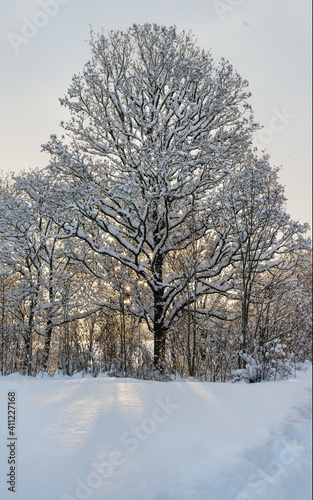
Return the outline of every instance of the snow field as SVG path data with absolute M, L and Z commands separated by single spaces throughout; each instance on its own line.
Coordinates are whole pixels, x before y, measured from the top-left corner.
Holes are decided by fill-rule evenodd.
M 311 369 L 289 380 L 256 384 L 236 383 L 205 383 L 192 380 L 163 383 L 130 379 L 62 377 L 32 379 L 17 375 L 0 378 L 0 437 L 1 441 L 0 464 L 0 498 L 19 500 L 258 500 L 307 500 L 311 498 L 311 418 Z M 7 426 L 7 394 L 10 390 L 17 393 L 17 421 L 16 425 L 17 445 L 17 481 L 16 494 L 7 490 L 6 475 L 8 471 Z

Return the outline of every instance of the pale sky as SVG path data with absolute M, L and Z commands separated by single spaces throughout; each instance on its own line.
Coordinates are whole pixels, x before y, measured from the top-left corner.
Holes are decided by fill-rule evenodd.
M 68 119 L 65 110 L 57 100 L 67 92 L 73 74 L 80 72 L 90 56 L 88 43 L 90 24 L 97 30 L 126 29 L 134 23 L 141 24 L 147 22 L 169 26 L 176 25 L 179 30 L 193 31 L 201 47 L 211 49 L 214 59 L 223 57 L 229 60 L 242 77 L 249 81 L 255 120 L 265 126 L 255 139 L 262 150 L 264 147 L 271 156 L 273 165 L 282 166 L 280 177 L 288 199 L 287 210 L 295 220 L 312 224 L 311 205 L 312 196 L 311 143 L 311 0 L 49 0 L 0 0 L 1 85 L 0 100 L 1 112 L 0 135 L 0 170 L 17 172 L 34 167 L 44 167 L 50 158 L 41 152 L 41 145 L 49 140 L 50 133 L 61 134 L 60 121 Z

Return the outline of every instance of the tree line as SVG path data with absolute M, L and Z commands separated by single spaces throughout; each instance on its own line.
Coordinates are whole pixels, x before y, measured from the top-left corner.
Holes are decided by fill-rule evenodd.
M 125 32 L 113 31 L 107 35 L 91 33 L 91 57 L 80 74 L 74 75 L 68 93 L 60 100 L 70 113 L 69 121 L 61 123 L 65 133 L 59 138 L 54 134 L 43 148 L 51 157 L 46 169 L 33 169 L 18 176 L 2 176 L 0 192 L 0 256 L 1 371 L 4 375 L 17 371 L 31 375 L 43 370 L 52 373 L 57 369 L 69 375 L 77 371 L 149 378 L 164 378 L 173 374 L 225 381 L 235 377 L 253 381 L 285 376 L 297 364 L 311 358 L 310 308 L 311 300 L 311 244 L 307 237 L 308 225 L 293 221 L 286 211 L 286 199 L 278 178 L 279 170 L 271 166 L 269 156 L 253 147 L 253 135 L 258 126 L 254 121 L 249 100 L 248 83 L 223 59 L 216 63 L 210 53 L 199 49 L 191 34 L 178 33 L 175 27 L 168 28 L 147 24 L 142 26 L 134 25 Z

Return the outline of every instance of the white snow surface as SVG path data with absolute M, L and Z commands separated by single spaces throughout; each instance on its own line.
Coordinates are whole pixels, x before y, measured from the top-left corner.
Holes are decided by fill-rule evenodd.
M 306 372 L 297 372 L 295 377 L 284 381 L 253 384 L 239 383 L 207 383 L 194 380 L 165 382 L 145 381 L 104 377 L 23 377 L 17 374 L 0 378 L 0 499 L 5 500 L 227 500 L 311 500 L 311 463 L 312 441 L 311 420 L 312 371 L 310 367 Z M 8 491 L 6 481 L 9 468 L 8 462 L 7 395 L 8 391 L 15 391 L 17 415 L 16 432 L 17 441 L 16 456 L 17 484 L 15 493 Z

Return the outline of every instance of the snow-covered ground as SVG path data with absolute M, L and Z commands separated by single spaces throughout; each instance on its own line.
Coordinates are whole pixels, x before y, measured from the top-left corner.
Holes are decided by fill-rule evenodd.
M 27 378 L 16 375 L 0 378 L 0 498 L 19 500 L 222 500 L 311 500 L 311 417 L 312 373 L 311 368 L 306 373 L 298 372 L 296 377 L 286 381 L 254 384 L 238 383 L 203 383 L 191 380 L 165 383 L 127 379 L 99 378 Z M 9 470 L 8 457 L 10 453 L 7 424 L 7 393 L 16 391 L 17 420 L 15 445 L 17 481 L 15 493 L 8 491 L 7 476 Z

